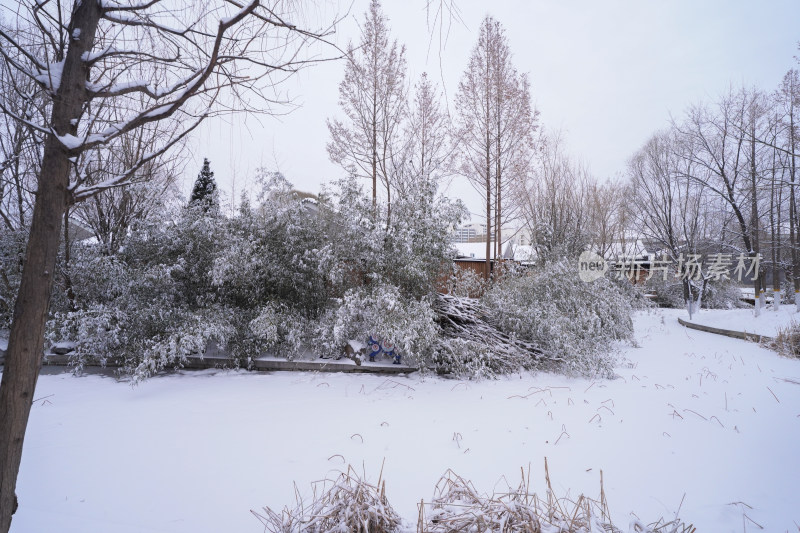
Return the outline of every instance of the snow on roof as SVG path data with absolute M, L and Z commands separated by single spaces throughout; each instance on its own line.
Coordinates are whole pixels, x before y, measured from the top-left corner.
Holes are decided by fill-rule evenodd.
M 611 243 L 605 255 L 608 260 L 625 257 L 649 255 L 642 240 L 640 238 L 635 240 L 616 241 Z
M 470 258 L 480 260 L 486 260 L 486 242 L 472 242 L 470 243 L 453 243 L 457 251 L 457 258 Z M 491 245 L 493 249 L 493 242 Z
M 504 252 L 501 258 L 524 262 L 532 262 L 536 260 L 536 252 L 532 246 L 522 245 L 517 245 L 509 243 L 506 247 Z M 486 260 L 486 242 L 472 242 L 470 243 L 453 243 L 457 251 L 457 258 L 468 258 L 478 260 Z M 491 244 L 493 250 L 494 243 Z
M 537 257 L 537 252 L 531 245 L 510 245 L 511 247 L 510 254 L 507 249 L 508 258 L 524 263 L 536 262 Z

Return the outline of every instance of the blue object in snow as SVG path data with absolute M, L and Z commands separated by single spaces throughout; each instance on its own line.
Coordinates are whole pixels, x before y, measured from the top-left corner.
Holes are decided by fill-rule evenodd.
M 374 338 L 370 334 L 368 344 L 370 352 L 369 355 L 369 361 L 374 362 L 376 356 L 381 354 L 382 350 L 380 340 Z
M 394 345 L 388 341 L 384 341 L 382 347 L 385 355 L 390 358 L 394 358 L 393 364 L 399 364 L 400 356 L 398 353 L 396 353 Z

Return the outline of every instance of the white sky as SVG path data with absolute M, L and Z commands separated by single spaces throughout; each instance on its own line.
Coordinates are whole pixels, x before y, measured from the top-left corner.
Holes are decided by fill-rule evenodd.
M 412 84 L 424 70 L 445 89 L 451 102 L 477 36 L 477 28 L 488 13 L 504 25 L 517 69 L 529 73 L 541 123 L 548 129 L 562 129 L 570 152 L 589 166 L 600 179 L 623 173 L 627 159 L 658 129 L 666 126 L 671 113 L 677 116 L 692 102 L 714 99 L 731 85 L 753 85 L 772 91 L 788 69 L 798 67 L 800 32 L 800 0 L 499 0 L 491 3 L 474 0 L 456 0 L 462 22 L 453 20 L 448 39 L 440 55 L 436 36 L 429 52 L 431 33 L 425 6 L 438 0 L 383 0 L 393 37 L 407 46 L 408 78 Z M 257 167 L 281 170 L 299 189 L 318 192 L 320 185 L 344 173 L 328 160 L 325 144 L 329 140 L 325 119 L 338 113 L 338 86 L 344 67 L 342 62 L 321 63 L 302 72 L 284 86 L 301 106 L 286 116 L 253 118 L 234 116 L 208 121 L 193 143 L 195 162 L 186 168 L 184 189 L 188 192 L 205 156 L 210 158 L 220 189 L 230 198 L 233 188 L 237 199 L 242 189 L 250 186 Z M 349 40 L 358 41 L 358 27 L 369 0 L 333 1 L 333 10 L 350 14 L 338 27 L 334 38 L 343 49 Z M 471 208 L 479 208 L 471 186 L 454 181 L 447 194 L 465 199 Z

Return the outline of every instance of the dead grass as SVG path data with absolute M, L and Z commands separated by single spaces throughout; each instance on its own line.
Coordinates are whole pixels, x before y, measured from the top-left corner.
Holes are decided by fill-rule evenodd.
M 612 524 L 601 471 L 599 497 L 595 499 L 580 494 L 576 499 L 556 496 L 553 490 L 547 462 L 545 458 L 546 493 L 542 498 L 531 490 L 530 471 L 521 470 L 521 480 L 514 489 L 507 483 L 508 490 L 488 496 L 479 492 L 470 482 L 449 469 L 437 482 L 432 500 L 427 503 L 423 500 L 418 504 L 416 533 L 622 533 L 622 529 Z M 274 533 L 392 533 L 409 530 L 386 500 L 385 483 L 380 475 L 377 485 L 371 485 L 358 475 L 351 466 L 335 480 L 326 480 L 313 484 L 313 501 L 306 507 L 295 487 L 297 505 L 294 509 L 285 508 L 279 514 L 266 506 L 262 512 L 251 511 L 263 523 L 265 532 Z M 633 520 L 626 531 L 633 533 L 695 533 L 696 529 L 676 518 L 670 521 L 661 520 L 647 525 L 638 520 Z
M 397 531 L 402 522 L 399 516 L 389 504 L 385 495 L 385 483 L 380 476 L 377 485 L 372 485 L 359 476 L 350 465 L 336 480 L 323 480 L 312 485 L 313 491 L 312 501 L 306 506 L 295 486 L 296 506 L 292 509 L 286 507 L 279 513 L 266 506 L 261 512 L 251 511 L 263 524 L 265 532 L 276 533 L 338 533 L 342 532 L 363 533 L 391 533 Z
M 774 348 L 781 354 L 788 357 L 796 358 L 800 357 L 800 323 L 792 321 L 790 324 L 783 328 L 780 328 L 773 342 Z
M 417 533 L 543 533 L 548 532 L 571 533 L 586 533 L 602 531 L 610 533 L 622 533 L 621 529 L 612 524 L 601 477 L 599 500 L 580 495 L 577 499 L 556 497 L 551 485 L 548 466 L 545 458 L 546 496 L 540 497 L 531 491 L 530 472 L 521 471 L 521 479 L 516 489 L 509 486 L 507 492 L 496 493 L 491 496 L 480 494 L 470 482 L 450 470 L 445 473 L 436 485 L 433 499 L 430 503 L 420 502 Z M 694 528 L 676 519 L 670 522 L 660 521 L 647 526 L 637 521 L 632 522 L 630 530 L 639 533 L 694 533 Z

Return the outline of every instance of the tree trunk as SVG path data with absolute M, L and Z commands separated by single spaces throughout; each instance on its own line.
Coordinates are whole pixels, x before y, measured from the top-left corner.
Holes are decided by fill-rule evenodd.
M 46 140 L 22 276 L 11 327 L 8 347 L 0 390 L 0 533 L 8 533 L 16 504 L 15 487 L 21 461 L 25 433 L 39 371 L 42 364 L 45 326 L 61 234 L 62 217 L 71 200 L 68 189 L 70 170 L 69 152 L 52 133 Z M 86 98 L 87 67 L 80 57 L 91 49 L 101 13 L 99 2 L 77 2 L 73 12 L 68 33 L 72 37 L 64 64 L 58 93 L 54 96 L 51 124 L 56 134 L 77 133 L 76 124 L 81 115 Z
M 776 191 L 776 170 L 778 162 L 777 152 L 773 151 L 773 161 L 771 173 L 772 177 L 772 202 L 770 215 L 771 223 L 772 240 L 771 244 L 772 260 L 773 286 L 773 310 L 777 312 L 782 304 L 782 295 L 780 273 L 782 264 L 781 243 L 781 235 L 782 219 L 781 217 L 783 201 L 783 185 L 785 170 L 782 174 Z
M 685 305 L 691 322 L 693 316 L 692 293 L 691 289 L 690 282 L 687 278 L 683 278 L 682 283 L 683 293 Z
M 53 277 L 60 240 L 61 221 L 67 201 L 69 162 L 57 141 L 51 137 L 48 141 L 41 172 L 24 266 L 13 318 L 0 391 L 0 483 L 0 532 L 8 532 L 16 503 L 15 488 L 22 455 L 22 446 L 36 383 L 42 362 L 45 324 L 47 317 Z
M 63 226 L 64 248 L 64 260 L 63 269 L 64 287 L 67 298 L 70 312 L 74 312 L 77 310 L 75 302 L 76 298 L 71 277 L 71 240 L 69 230 L 69 219 L 70 209 L 66 208 L 63 214 Z
M 789 212 L 790 222 L 790 237 L 792 268 L 791 269 L 794 292 L 794 297 L 796 309 L 800 312 L 800 258 L 796 248 L 797 244 L 797 213 L 795 193 L 795 182 L 796 172 L 794 132 L 794 117 L 792 108 L 789 115 L 790 123 L 790 132 L 789 136 L 790 148 L 790 208 Z
M 489 167 L 487 164 L 486 199 L 486 218 L 487 222 L 486 235 L 486 262 L 485 279 L 489 281 L 491 274 L 491 242 L 492 238 L 491 217 L 492 208 L 491 201 L 491 181 L 489 173 Z
M 755 121 L 755 102 L 751 103 L 750 132 L 750 174 L 751 196 L 751 217 L 750 221 L 751 241 L 751 247 L 750 254 L 754 261 L 757 260 L 760 252 L 758 198 L 756 158 Z M 765 286 L 763 278 L 761 274 L 762 269 L 759 260 L 759 268 L 753 272 L 754 278 L 753 282 L 755 302 L 755 316 L 758 317 L 764 306 L 765 300 L 764 290 Z
M 492 190 L 491 167 L 491 141 L 490 100 L 490 90 L 487 83 L 485 99 L 485 125 L 486 129 L 485 140 L 486 144 L 485 149 L 485 162 L 486 208 L 486 262 L 485 279 L 488 281 L 491 275 L 491 252 L 492 230 Z M 490 69 L 487 54 L 486 78 L 488 81 Z

